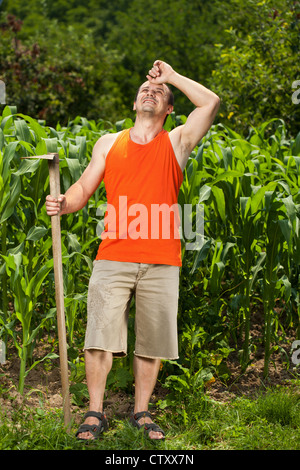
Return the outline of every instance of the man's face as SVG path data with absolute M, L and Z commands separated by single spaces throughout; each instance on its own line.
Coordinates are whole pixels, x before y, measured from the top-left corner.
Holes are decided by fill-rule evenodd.
M 173 109 L 172 105 L 168 105 L 169 96 L 169 92 L 167 87 L 163 84 L 154 84 L 147 81 L 140 87 L 133 109 L 139 111 L 146 113 L 157 115 L 161 114 L 164 115 L 169 114 Z

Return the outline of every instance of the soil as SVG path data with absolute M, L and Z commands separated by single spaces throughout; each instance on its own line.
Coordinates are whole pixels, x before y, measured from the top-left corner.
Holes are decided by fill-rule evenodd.
M 18 393 L 19 365 L 17 354 L 9 353 L 6 362 L 0 365 L 0 409 L 8 415 L 16 408 L 24 406 L 34 409 L 41 407 L 41 403 L 47 409 L 62 407 L 61 381 L 60 377 L 59 360 L 51 360 L 50 367 L 41 363 L 31 370 L 25 379 L 25 388 L 23 396 Z M 242 375 L 237 353 L 231 353 L 227 360 L 227 367 L 230 372 L 230 377 L 226 384 L 217 376 L 206 385 L 206 394 L 213 399 L 223 403 L 234 399 L 239 396 L 253 397 L 257 392 L 273 386 L 284 385 L 291 386 L 294 380 L 299 378 L 299 367 L 297 371 L 292 367 L 288 368 L 281 354 L 273 354 L 269 367 L 269 374 L 266 380 L 263 375 L 264 364 L 263 351 L 258 348 L 251 364 Z M 120 391 L 107 390 L 104 403 L 105 411 L 108 417 L 124 418 L 129 415 L 133 408 L 134 402 L 133 395 Z M 88 405 L 86 400 L 86 407 L 73 405 L 71 411 L 76 424 L 80 423 Z M 152 398 L 153 403 L 167 395 L 168 391 L 157 382 Z M 41 358 L 45 353 L 45 343 L 42 343 L 38 352 Z M 288 340 L 285 353 L 290 354 L 290 345 L 293 339 Z

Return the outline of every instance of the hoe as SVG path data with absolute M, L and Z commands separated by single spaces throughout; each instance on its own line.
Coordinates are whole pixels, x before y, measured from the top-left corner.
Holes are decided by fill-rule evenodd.
M 54 269 L 55 289 L 55 293 L 57 313 L 57 321 L 59 345 L 59 349 L 60 365 L 63 402 L 64 422 L 66 427 L 69 428 L 71 418 L 69 390 L 68 365 L 65 319 L 64 304 L 63 279 L 61 241 L 61 236 L 60 215 L 55 215 L 51 217 L 52 242 Z M 48 161 L 50 184 L 50 194 L 57 199 L 60 193 L 59 157 L 57 153 L 50 153 L 46 155 L 27 157 L 23 158 L 44 159 Z

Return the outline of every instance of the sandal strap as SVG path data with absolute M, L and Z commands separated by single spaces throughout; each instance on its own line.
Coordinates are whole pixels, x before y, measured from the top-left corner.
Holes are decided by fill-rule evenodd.
M 163 430 L 155 423 L 154 422 L 148 423 L 139 424 L 138 420 L 144 417 L 148 417 L 152 420 L 150 412 L 146 411 L 141 411 L 143 412 L 132 413 L 130 420 L 133 425 L 139 429 L 144 428 L 144 430 L 145 434 L 150 435 L 148 434 L 152 431 L 161 433 L 163 435 L 163 439 L 165 438 L 165 434 Z
M 85 419 L 88 417 L 94 417 L 100 420 L 101 422 L 104 419 L 106 419 L 106 417 L 104 413 L 92 411 L 88 411 L 84 416 L 84 420 Z
M 151 418 L 151 415 L 149 411 L 143 411 L 141 412 L 133 413 L 133 416 L 134 420 L 138 421 L 139 419 L 143 417 L 147 417 Z
M 150 431 L 159 432 L 163 434 L 165 437 L 165 434 L 163 430 L 155 423 L 145 423 L 144 427 L 147 432 L 149 433 Z
M 84 432 L 91 432 L 91 434 L 92 434 L 97 431 L 100 427 L 99 425 L 95 425 L 81 424 L 76 434 L 77 435 Z

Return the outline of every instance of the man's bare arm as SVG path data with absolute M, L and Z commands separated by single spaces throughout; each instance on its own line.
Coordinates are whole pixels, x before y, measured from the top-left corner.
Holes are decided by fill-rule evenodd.
M 161 61 L 156 61 L 147 76 L 148 80 L 154 83 L 167 83 L 175 87 L 185 94 L 190 101 L 197 107 L 189 115 L 185 124 L 176 128 L 170 132 L 170 137 L 175 153 L 180 165 L 183 169 L 191 152 L 210 128 L 218 111 L 220 103 L 219 97 L 214 93 L 202 85 L 178 73 L 169 65 Z
M 65 214 L 75 212 L 83 208 L 87 203 L 89 199 L 96 190 L 103 179 L 105 167 L 105 159 L 112 137 L 105 135 L 97 141 L 93 149 L 91 161 L 77 182 L 76 182 L 63 194 L 56 199 L 49 195 L 46 198 L 46 207 L 48 215 Z

